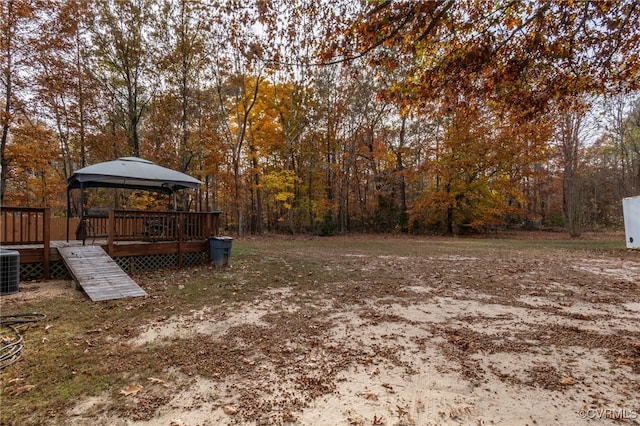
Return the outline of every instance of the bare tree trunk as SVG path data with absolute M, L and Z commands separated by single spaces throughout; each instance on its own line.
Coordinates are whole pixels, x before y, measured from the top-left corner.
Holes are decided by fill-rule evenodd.
M 263 230 L 263 207 L 262 192 L 260 188 L 260 176 L 258 159 L 255 147 L 250 146 L 250 149 L 252 156 L 251 160 L 253 168 L 253 179 L 254 193 L 255 197 L 252 197 L 252 216 L 251 233 L 262 234 Z
M 2 133 L 0 143 L 0 205 L 4 204 L 9 163 L 6 154 L 7 147 L 11 113 L 12 88 L 12 67 L 13 51 L 11 22 L 13 21 L 14 5 L 11 0 L 2 8 L 6 7 L 6 21 L 3 25 L 4 34 L 2 35 L 6 49 L 2 54 L 6 56 L 3 62 L 4 85 L 5 91 L 4 108 L 2 121 Z
M 9 162 L 6 155 L 6 149 L 8 140 L 9 124 L 9 119 L 3 120 L 2 129 L 2 134 L 0 146 L 0 206 L 4 203 Z M 10 72 L 6 74 L 7 83 L 7 91 L 5 99 L 5 107 L 4 112 L 6 117 L 10 117 L 11 82 Z
M 404 231 L 408 224 L 407 202 L 406 191 L 406 185 L 404 173 L 404 165 L 402 155 L 402 149 L 404 148 L 407 116 L 403 114 L 402 119 L 399 143 L 399 148 L 396 153 L 396 170 L 400 175 L 400 213 L 399 224 Z
M 76 70 L 78 73 L 78 81 L 77 90 L 79 114 L 79 124 L 80 160 L 80 168 L 84 168 L 86 165 L 86 127 L 85 96 L 83 83 L 84 81 L 84 76 L 82 72 L 80 41 L 80 36 L 79 32 L 76 32 Z M 69 169 L 70 174 L 73 172 Z
M 238 236 L 243 236 L 243 221 L 241 193 L 241 178 L 240 165 L 243 145 L 246 139 L 246 135 L 249 125 L 249 115 L 257 100 L 261 81 L 261 76 L 256 77 L 254 86 L 251 93 L 246 93 L 245 79 L 240 80 L 241 86 L 237 98 L 237 105 L 243 106 L 237 113 L 236 119 L 238 124 L 238 129 L 236 134 L 231 137 L 234 139 L 234 146 L 232 147 L 234 180 L 234 186 L 235 192 L 234 197 L 237 221 L 237 228 Z M 222 88 L 220 84 L 217 89 L 221 107 L 224 107 L 224 100 L 222 96 Z
M 240 176 L 239 159 L 236 160 L 234 160 L 233 170 L 234 172 L 234 207 L 236 215 L 237 227 L 237 232 L 238 236 L 243 236 L 243 220 L 242 209 Z
M 582 180 L 578 170 L 580 150 L 582 143 L 580 136 L 584 114 L 580 112 L 568 112 L 562 117 L 560 125 L 560 139 L 563 158 L 563 173 L 562 177 L 563 187 L 563 211 L 566 227 L 572 238 L 577 238 L 582 234 L 584 222 L 584 207 L 582 189 Z

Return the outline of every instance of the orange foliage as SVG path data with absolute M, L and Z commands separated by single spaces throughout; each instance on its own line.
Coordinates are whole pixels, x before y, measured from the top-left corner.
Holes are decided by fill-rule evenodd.
M 26 125 L 13 129 L 13 143 L 7 146 L 6 156 L 12 166 L 9 172 L 9 188 L 5 201 L 9 205 L 62 207 L 65 201 L 56 195 L 64 192 L 65 185 L 64 177 L 60 175 L 57 165 L 59 158 L 58 150 L 53 132 L 41 126 L 34 126 Z
M 509 217 L 524 218 L 527 214 L 527 208 L 522 191 L 522 179 L 533 174 L 531 165 L 546 159 L 550 128 L 544 123 L 527 123 L 518 115 L 498 117 L 493 111 L 477 106 L 471 109 L 467 103 L 457 105 L 446 121 L 445 129 L 440 141 L 429 148 L 429 160 L 423 164 L 423 173 L 431 182 L 418 197 L 410 211 L 410 218 L 416 226 L 434 226 L 442 231 L 451 232 L 467 229 L 482 229 L 489 226 L 502 225 Z

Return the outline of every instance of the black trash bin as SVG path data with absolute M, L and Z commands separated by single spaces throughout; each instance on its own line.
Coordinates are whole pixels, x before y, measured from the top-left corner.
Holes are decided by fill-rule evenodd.
M 221 237 L 213 237 L 209 239 L 210 259 L 212 263 L 216 266 L 229 266 L 230 262 L 231 254 L 232 243 L 233 239 L 232 237 L 223 236 Z

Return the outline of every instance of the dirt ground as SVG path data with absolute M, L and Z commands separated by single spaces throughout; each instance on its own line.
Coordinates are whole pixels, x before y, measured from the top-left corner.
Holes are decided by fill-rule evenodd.
M 437 241 L 415 238 L 394 243 L 404 250 L 383 251 L 351 248 L 338 243 L 328 260 L 326 250 L 311 243 L 290 248 L 272 278 L 275 284 L 242 303 L 208 306 L 168 315 L 160 321 L 141 324 L 126 343 L 132 349 L 157 348 L 167 368 L 160 377 L 135 376 L 126 398 L 113 391 L 81 400 L 65 414 L 69 424 L 118 425 L 457 425 L 640 424 L 640 253 L 626 250 L 589 250 L 501 247 L 450 244 L 447 240 Z M 46 298 L 75 291 L 66 283 L 54 282 L 36 284 L 19 297 Z M 240 290 L 252 275 L 240 275 L 243 268 L 252 268 L 253 277 L 260 273 L 258 265 L 239 262 L 222 274 Z M 146 289 L 158 284 L 140 276 L 137 281 Z M 117 413 L 107 408 L 116 403 L 122 405 Z

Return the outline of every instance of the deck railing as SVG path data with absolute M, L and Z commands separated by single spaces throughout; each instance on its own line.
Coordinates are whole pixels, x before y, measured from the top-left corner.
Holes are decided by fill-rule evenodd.
M 191 241 L 201 241 L 217 235 L 219 230 L 219 212 L 190 212 L 156 211 L 122 210 L 116 209 L 101 214 L 93 215 L 89 214 L 84 216 L 76 233 L 78 239 L 84 240 L 89 239 L 94 241 L 99 238 L 106 238 L 110 250 L 114 243 L 120 241 L 176 242 L 181 243 Z
M 50 212 L 49 208 L 18 207 L 10 206 L 0 206 L 0 244 L 5 245 L 43 245 L 42 259 L 43 259 L 44 276 L 47 280 L 50 275 L 49 267 L 50 247 Z
M 17 245 L 24 244 L 42 244 L 49 236 L 49 208 L 43 208 L 18 207 L 8 206 L 2 206 L 0 209 L 1 227 L 0 232 L 0 243 L 5 244 Z
M 95 232 L 100 236 L 111 238 L 115 241 L 182 241 L 203 240 L 218 234 L 218 212 L 181 212 L 159 211 L 111 210 L 106 217 L 87 217 L 89 230 Z

